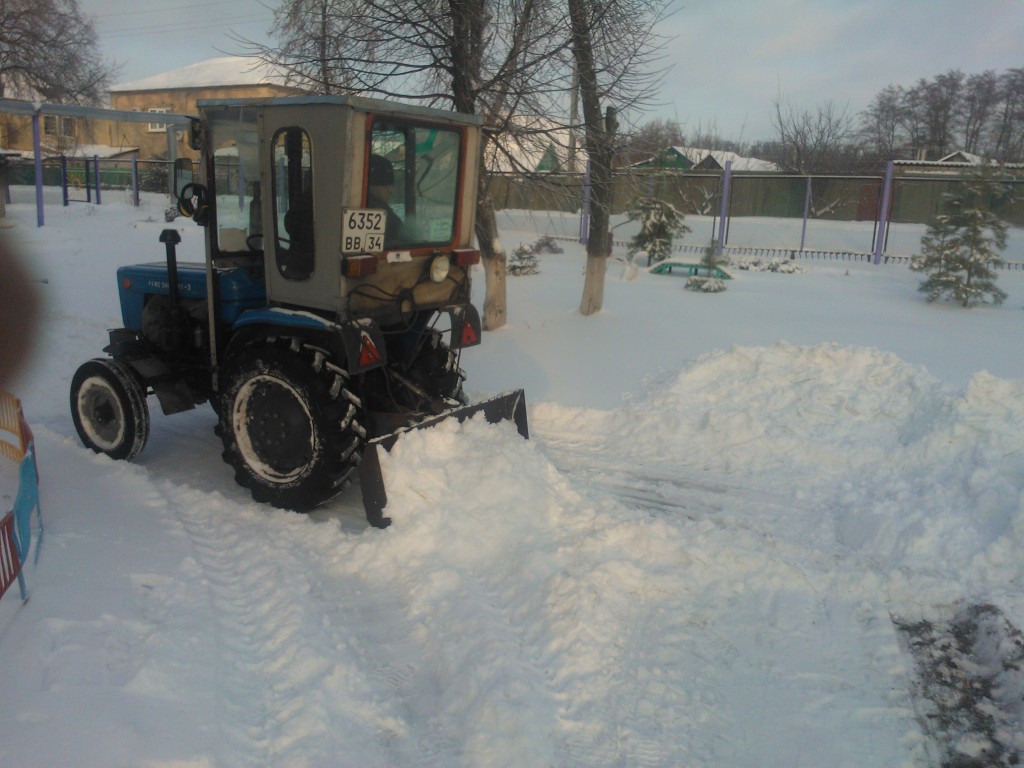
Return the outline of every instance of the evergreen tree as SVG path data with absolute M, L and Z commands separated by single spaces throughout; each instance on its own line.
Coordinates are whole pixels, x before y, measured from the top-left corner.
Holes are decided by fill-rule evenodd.
M 536 247 L 530 247 L 520 244 L 513 252 L 506 268 L 508 274 L 514 276 L 531 275 L 540 273 L 539 262 L 537 255 L 538 251 Z
M 701 260 L 701 264 L 705 269 L 708 277 L 715 277 L 715 271 L 725 262 L 725 258 L 720 254 L 716 246 L 716 242 L 713 238 L 704 249 Z
M 983 163 L 979 170 L 967 178 L 956 192 L 945 196 L 942 212 L 928 228 L 921 241 L 921 254 L 912 261 L 911 269 L 928 275 L 918 289 L 931 301 L 946 296 L 966 307 L 984 303 L 989 295 L 993 303 L 1000 304 L 1007 295 L 995 285 L 997 276 L 994 270 L 1004 262 L 999 254 L 1005 249 L 1007 240 L 1007 224 L 992 210 L 1009 198 L 1009 187 L 997 181 L 992 165 Z
M 712 239 L 704 249 L 701 260 L 701 266 L 707 271 L 705 276 L 694 275 L 689 278 L 685 286 L 689 290 L 707 293 L 713 293 L 725 291 L 726 287 L 725 281 L 719 277 L 715 273 L 726 260 L 720 256 L 716 247 L 716 242 Z
M 633 239 L 628 250 L 631 257 L 642 251 L 647 253 L 650 263 L 664 261 L 671 253 L 674 236 L 686 234 L 692 230 L 683 223 L 683 214 L 674 207 L 670 203 L 652 198 L 641 198 L 635 202 L 633 208 L 626 213 L 629 221 L 639 221 L 641 225 L 640 231 Z

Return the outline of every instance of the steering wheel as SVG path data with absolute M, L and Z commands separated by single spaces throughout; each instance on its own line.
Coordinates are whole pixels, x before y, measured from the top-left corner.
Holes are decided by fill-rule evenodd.
M 178 210 L 183 216 L 194 219 L 198 225 L 205 225 L 208 218 L 209 210 L 207 202 L 207 188 L 203 185 L 195 183 L 188 183 L 181 190 L 178 196 Z

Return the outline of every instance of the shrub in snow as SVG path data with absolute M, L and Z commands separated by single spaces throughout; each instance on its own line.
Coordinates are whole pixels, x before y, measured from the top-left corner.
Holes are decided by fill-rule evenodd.
M 775 258 L 767 259 L 756 258 L 740 261 L 737 265 L 739 269 L 751 271 L 767 271 L 780 273 L 793 274 L 802 273 L 802 269 L 796 261 L 789 259 L 783 259 Z
M 565 251 L 552 236 L 544 235 L 539 238 L 534 244 L 533 249 L 535 253 L 546 253 L 559 254 Z
M 674 236 L 686 234 L 692 230 L 683 223 L 683 214 L 674 207 L 670 203 L 652 198 L 641 198 L 635 202 L 631 210 L 627 212 L 627 220 L 639 222 L 641 226 L 639 233 L 635 235 L 628 251 L 631 257 L 635 257 L 639 252 L 646 252 L 650 263 L 663 262 L 671 253 Z
M 712 293 L 726 291 L 726 286 L 725 281 L 719 278 L 700 276 L 690 276 L 685 285 L 685 289 L 699 292 Z
M 919 288 L 930 302 L 945 296 L 967 307 L 986 302 L 986 296 L 999 305 L 1007 295 L 995 285 L 996 275 L 994 269 L 1003 263 L 1000 252 L 1006 248 L 1008 226 L 992 210 L 995 205 L 1009 199 L 1009 187 L 996 181 L 991 165 L 983 164 L 980 169 L 963 181 L 958 190 L 945 196 L 941 213 L 928 228 L 921 241 L 921 253 L 912 260 L 911 269 L 928 275 Z

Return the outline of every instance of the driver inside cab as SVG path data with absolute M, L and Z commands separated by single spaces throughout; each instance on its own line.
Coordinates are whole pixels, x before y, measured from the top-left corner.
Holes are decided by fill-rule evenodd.
M 370 160 L 366 206 L 372 209 L 382 209 L 386 211 L 385 239 L 385 247 L 389 247 L 398 243 L 402 237 L 403 221 L 392 208 L 389 203 L 395 189 L 395 175 L 392 163 L 382 156 L 371 153 Z

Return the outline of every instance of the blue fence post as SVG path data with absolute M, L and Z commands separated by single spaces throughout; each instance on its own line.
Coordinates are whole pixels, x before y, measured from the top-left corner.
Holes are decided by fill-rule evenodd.
M 719 232 L 718 240 L 716 250 L 718 256 L 722 256 L 726 232 L 726 224 L 729 213 L 729 201 L 731 189 L 732 160 L 726 162 L 722 178 L 722 191 L 720 205 Z
M 99 155 L 94 155 L 93 160 L 95 172 L 95 180 L 96 202 L 97 206 L 101 204 L 101 189 L 100 166 Z
M 37 217 L 37 227 L 44 227 L 43 186 L 43 176 L 41 146 L 40 113 L 37 108 L 32 117 L 33 139 L 35 173 L 36 195 Z
M 139 207 L 140 203 L 139 183 L 138 160 L 138 152 L 133 152 L 131 158 L 131 174 L 132 196 L 132 200 L 134 207 Z
M 61 182 L 63 206 L 68 207 L 70 202 L 68 186 L 68 180 L 67 157 L 63 153 L 60 157 L 60 164 Z
M 873 261 L 876 265 L 880 264 L 885 247 L 892 187 L 893 181 L 894 163 L 890 160 L 887 164 L 883 184 L 880 208 L 878 218 L 878 225 L 874 247 Z
M 812 194 L 812 177 L 808 175 L 806 186 L 801 237 L 800 247 L 800 251 L 803 251 L 805 247 L 806 232 L 810 209 L 810 205 Z
M 589 238 L 589 223 L 591 200 L 591 163 L 589 157 L 585 169 L 583 191 L 583 204 L 581 213 L 580 232 L 580 244 L 588 245 Z

